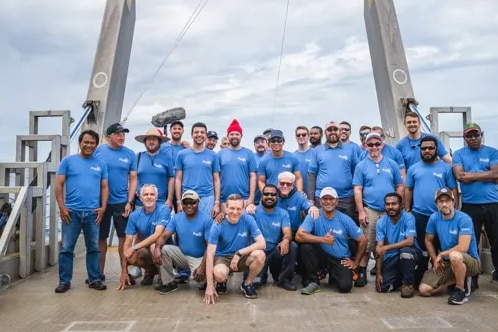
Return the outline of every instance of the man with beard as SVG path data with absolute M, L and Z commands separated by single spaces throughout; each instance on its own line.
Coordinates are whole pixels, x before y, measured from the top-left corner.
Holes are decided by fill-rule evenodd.
M 491 255 L 494 268 L 492 275 L 492 281 L 498 284 L 498 193 L 496 185 L 498 178 L 498 150 L 483 144 L 483 132 L 478 124 L 470 122 L 466 125 L 463 134 L 467 146 L 456 151 L 453 158 L 453 172 L 457 180 L 459 181 L 462 194 L 462 212 L 466 213 L 472 218 L 478 246 L 480 240 L 483 224 L 491 249 Z M 473 283 L 473 288 L 477 286 L 477 277 L 475 277 Z
M 216 153 L 205 147 L 206 134 L 207 126 L 203 123 L 194 123 L 191 132 L 193 143 L 191 148 L 180 151 L 175 162 L 176 177 L 175 182 L 176 197 L 182 197 L 182 193 L 188 190 L 193 190 L 200 196 L 200 204 L 199 209 L 209 215 L 214 216 L 220 212 L 220 179 L 219 175 L 220 169 L 219 162 Z M 183 211 L 181 204 L 181 200 L 177 200 L 178 208 L 179 212 Z
M 294 155 L 299 159 L 300 169 L 303 181 L 303 190 L 306 191 L 307 187 L 307 175 L 310 163 L 311 163 L 316 152 L 316 149 L 310 148 L 308 138 L 309 132 L 307 126 L 298 126 L 295 131 L 296 140 L 298 144 L 298 149 L 294 151 Z M 313 197 L 308 197 L 311 199 Z
M 384 205 L 386 214 L 377 222 L 376 231 L 376 241 L 377 239 L 376 254 L 377 267 L 376 274 L 376 290 L 379 292 L 389 292 L 401 286 L 401 298 L 410 298 L 414 296 L 415 290 L 414 286 L 415 282 L 415 269 L 421 257 L 421 252 L 415 239 L 417 236 L 414 217 L 408 213 L 402 211 L 402 196 L 395 192 L 392 192 L 385 195 L 384 200 Z
M 308 172 L 308 179 L 307 194 L 312 204 L 316 204 L 320 208 L 318 197 L 322 189 L 326 187 L 333 187 L 337 192 L 339 196 L 339 200 L 337 208 L 342 212 L 353 218 L 354 214 L 353 179 L 354 170 L 358 161 L 357 154 L 352 145 L 348 145 L 341 142 L 340 137 L 340 125 L 334 121 L 330 121 L 325 125 L 326 135 L 326 143 L 315 149 L 316 153 L 310 164 Z
M 408 135 L 399 140 L 395 147 L 400 151 L 404 158 L 405 166 L 407 170 L 413 165 L 420 160 L 420 139 L 426 136 L 430 136 L 430 134 L 422 133 L 420 127 L 420 119 L 417 113 L 412 112 L 408 112 L 405 114 L 404 123 L 408 133 Z M 451 157 L 440 140 L 437 138 L 438 155 L 442 160 L 451 165 L 452 160 Z
M 415 218 L 415 223 L 418 236 L 417 239 L 419 247 L 425 252 L 416 271 L 416 285 L 420 282 L 424 272 L 428 269 L 429 258 L 426 251 L 425 242 L 425 231 L 430 216 L 434 213 L 438 211 L 435 202 L 426 192 L 435 192 L 439 189 L 449 187 L 452 191 L 455 198 L 456 208 L 458 203 L 458 192 L 457 185 L 450 166 L 438 159 L 437 146 L 437 141 L 435 137 L 431 136 L 424 136 L 420 142 L 420 152 L 422 161 L 416 163 L 409 169 L 406 180 L 404 195 L 404 206 L 406 211 L 412 213 Z M 437 237 L 435 240 L 436 249 L 438 247 Z
M 129 133 L 129 129 L 124 128 L 120 123 L 116 123 L 109 126 L 106 131 L 107 137 L 107 144 L 103 144 L 97 147 L 95 151 L 95 156 L 105 162 L 107 166 L 109 177 L 108 181 L 109 187 L 109 198 L 107 208 L 100 224 L 99 247 L 101 254 L 100 258 L 101 280 L 105 280 L 105 276 L 104 272 L 107 249 L 107 238 L 109 237 L 111 218 L 112 218 L 118 239 L 118 249 L 121 265 L 121 269 L 120 284 L 129 280 L 127 268 L 123 263 L 125 260 L 123 252 L 123 247 L 125 239 L 125 231 L 128 217 L 132 210 L 135 198 L 137 186 L 137 182 L 136 155 L 132 150 L 124 146 L 125 138 L 125 133 Z
M 263 187 L 261 205 L 257 206 L 254 215 L 257 224 L 262 233 L 266 243 L 266 247 L 265 251 L 266 257 L 265 263 L 261 271 L 258 276 L 260 285 L 266 284 L 268 277 L 268 268 L 274 280 L 278 287 L 291 291 L 295 291 L 297 289 L 293 281 L 296 262 L 297 248 L 296 244 L 292 239 L 292 234 L 288 212 L 276 206 L 277 202 L 278 188 L 273 185 L 269 184 Z
M 357 269 L 359 262 L 365 251 L 367 240 L 359 228 L 351 218 L 337 210 L 338 196 L 336 191 L 330 187 L 324 187 L 319 196 L 322 207 L 319 212 L 318 220 L 313 220 L 311 216 L 307 216 L 305 220 L 298 230 L 296 236 L 296 241 L 301 242 L 301 258 L 304 266 L 303 281 L 304 288 L 300 292 L 305 295 L 311 295 L 319 291 L 320 280 L 317 273 L 320 268 L 327 268 L 329 275 L 328 283 L 337 287 L 340 293 L 350 292 L 353 286 L 353 271 Z M 351 237 L 358 242 L 356 257 L 351 257 L 348 241 Z
M 348 121 L 343 121 L 339 123 L 340 129 L 339 127 L 340 133 L 340 139 L 343 144 L 347 145 L 351 145 L 351 146 L 359 157 L 362 152 L 363 152 L 363 149 L 356 143 L 350 140 L 351 132 L 351 125 Z
M 315 148 L 321 145 L 322 142 L 323 132 L 322 128 L 318 126 L 314 126 L 310 129 L 309 136 L 309 142 L 311 146 L 311 148 Z
M 244 198 L 244 206 L 254 203 L 257 178 L 256 174 L 257 170 L 256 161 L 251 150 L 241 146 L 242 133 L 242 129 L 238 121 L 234 119 L 227 129 L 227 136 L 230 144 L 229 148 L 223 149 L 218 153 L 218 157 L 220 165 L 221 193 L 222 212 L 226 210 L 226 200 L 229 195 L 234 193 L 239 194 Z
M 208 131 L 206 135 L 207 137 L 206 141 L 205 142 L 205 147 L 210 150 L 214 150 L 214 149 L 216 146 L 219 139 L 218 134 L 214 131 Z
M 454 209 L 455 199 L 452 191 L 448 188 L 443 188 L 436 192 L 435 199 L 439 212 L 434 213 L 430 218 L 426 229 L 425 244 L 433 265 L 432 269 L 426 271 L 419 287 L 420 296 L 432 296 L 440 293 L 453 285 L 457 286 L 451 292 L 447 303 L 457 305 L 466 303 L 470 294 L 470 277 L 479 273 L 481 267 L 476 240 L 471 218 L 463 212 Z M 439 237 L 442 252 L 437 253 L 433 242 L 435 236 Z
M 354 191 L 354 197 L 358 214 L 358 219 L 368 241 L 366 253 L 361 262 L 358 272 L 358 278 L 355 282 L 355 287 L 363 287 L 367 284 L 366 269 L 370 254 L 375 250 L 376 232 L 375 228 L 377 221 L 384 213 L 384 204 L 383 197 L 388 193 L 395 191 L 400 195 L 403 195 L 404 186 L 398 165 L 393 160 L 383 157 L 381 152 L 384 144 L 382 138 L 379 134 L 371 132 L 364 141 L 368 151 L 368 157 L 359 162 L 355 169 L 353 181 Z
M 80 150 L 78 154 L 65 157 L 58 166 L 55 188 L 55 194 L 62 222 L 61 227 L 62 232 L 61 237 L 62 241 L 59 256 L 59 285 L 55 288 L 55 293 L 64 293 L 70 289 L 73 272 L 74 249 L 83 228 L 86 250 L 86 264 L 89 288 L 97 290 L 105 290 L 106 288 L 101 279 L 101 271 L 99 266 L 100 254 L 98 243 L 99 235 L 99 225 L 106 209 L 109 191 L 108 186 L 108 171 L 105 163 L 93 155 L 99 141 L 99 135 L 90 129 L 81 132 L 78 140 Z M 64 185 L 66 196 L 64 200 Z

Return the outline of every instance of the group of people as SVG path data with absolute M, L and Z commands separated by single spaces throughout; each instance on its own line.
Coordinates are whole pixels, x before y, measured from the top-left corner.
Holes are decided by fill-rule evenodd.
M 483 144 L 483 132 L 477 123 L 466 123 L 463 134 L 466 145 L 451 157 L 438 137 L 420 132 L 420 117 L 410 111 L 404 116 L 408 134 L 394 146 L 387 144 L 381 127 L 362 126 L 359 131 L 360 145 L 350 141 L 351 125 L 347 122 L 328 121 L 323 128 L 298 126 L 294 133 L 299 148 L 293 152 L 284 150 L 285 138 L 281 130 L 269 128 L 253 139 L 254 151 L 241 145 L 244 130 L 236 119 L 230 123 L 219 151 L 214 152 L 219 137 L 203 123 L 193 123 L 190 142 L 183 140 L 184 126 L 180 120 L 170 124 L 169 137 L 155 127 L 134 138 L 144 144 L 145 151 L 135 153 L 124 145 L 127 129 L 117 122 L 106 129 L 106 143 L 99 145 L 99 135 L 88 129 L 79 135 L 80 153 L 63 158 L 57 173 L 56 195 L 62 222 L 62 245 L 59 256 L 59 284 L 55 291 L 62 294 L 71 288 L 74 246 L 82 228 L 87 251 L 88 287 L 105 291 L 105 262 L 111 219 L 116 230 L 121 267 L 118 289 L 123 290 L 136 281 L 128 272 L 129 265 L 145 269 L 141 285 L 152 285 L 162 295 L 178 290 L 178 283 L 194 279 L 205 293 L 204 303 L 214 303 L 218 295 L 228 293 L 227 281 L 231 272 L 245 272 L 240 289 L 246 298 L 257 298 L 257 288 L 269 283 L 269 276 L 278 287 L 290 291 L 296 291 L 295 274 L 301 275 L 302 294 L 309 295 L 320 291 L 320 282 L 328 276 L 328 283 L 343 293 L 368 284 L 367 265 L 372 256 L 376 265 L 370 272 L 375 278 L 375 288 L 379 293 L 400 289 L 402 298 L 413 297 L 417 288 L 421 296 L 430 296 L 449 290 L 448 304 L 463 304 L 478 286 L 477 279 L 481 269 L 478 247 L 483 226 L 489 242 L 494 266 L 498 268 L 498 150 Z M 498 282 L 496 268 L 491 278 Z

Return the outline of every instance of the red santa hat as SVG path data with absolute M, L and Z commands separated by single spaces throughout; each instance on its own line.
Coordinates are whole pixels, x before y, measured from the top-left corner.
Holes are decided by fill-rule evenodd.
M 235 118 L 228 127 L 227 130 L 227 135 L 231 132 L 235 131 L 240 133 L 242 136 L 243 130 L 242 132 L 242 128 L 239 123 Z

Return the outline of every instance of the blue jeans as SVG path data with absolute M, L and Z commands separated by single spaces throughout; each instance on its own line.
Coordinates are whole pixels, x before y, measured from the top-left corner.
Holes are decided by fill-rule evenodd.
M 59 281 L 62 283 L 70 284 L 72 279 L 73 273 L 74 250 L 77 240 L 83 228 L 84 237 L 86 248 L 86 265 L 88 276 L 89 284 L 96 282 L 101 280 L 100 275 L 100 268 L 99 264 L 100 258 L 100 251 L 98 245 L 100 226 L 95 222 L 97 214 L 92 211 L 76 211 L 72 210 L 70 213 L 70 223 L 62 222 L 62 243 L 59 255 Z
M 403 284 L 408 285 L 414 285 L 416 281 L 415 270 L 421 258 L 422 254 L 420 250 L 414 247 L 402 247 L 399 251 L 399 253 L 383 261 L 382 266 L 382 274 L 383 282 L 381 286 L 381 292 L 388 292 L 392 289 L 395 289 Z

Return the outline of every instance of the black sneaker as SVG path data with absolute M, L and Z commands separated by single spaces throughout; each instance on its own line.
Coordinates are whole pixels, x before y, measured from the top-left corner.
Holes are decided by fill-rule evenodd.
M 164 295 L 165 295 L 172 292 L 176 291 L 178 288 L 177 282 L 175 281 L 173 281 L 167 284 L 168 285 L 163 285 L 159 291 L 159 294 Z
M 226 280 L 222 282 L 217 282 L 216 286 L 216 290 L 217 294 L 222 295 L 224 295 L 228 293 L 227 284 L 227 280 Z
M 107 289 L 106 285 L 101 282 L 103 281 L 97 281 L 93 283 L 88 285 L 89 288 L 101 291 Z
M 245 297 L 250 299 L 254 299 L 257 298 L 257 293 L 253 285 L 254 284 L 245 284 L 245 282 L 242 282 L 240 288 L 243 292 Z
M 463 304 L 468 301 L 468 297 L 465 295 L 465 291 L 458 288 L 455 288 L 453 292 L 450 295 L 448 299 L 448 304 L 457 305 L 459 305 Z
M 55 289 L 55 293 L 64 293 L 68 290 L 70 289 L 70 284 L 66 283 L 60 282 L 58 286 Z
M 101 275 L 100 278 L 102 282 L 105 281 L 105 275 Z M 89 284 L 89 279 L 85 279 L 85 283 L 88 284 Z
M 143 286 L 145 286 L 152 285 L 154 280 L 154 275 L 150 274 L 145 274 L 140 284 Z
M 296 285 L 292 282 L 288 280 L 284 280 L 277 283 L 278 288 L 279 287 L 289 291 L 296 291 L 297 289 Z

